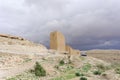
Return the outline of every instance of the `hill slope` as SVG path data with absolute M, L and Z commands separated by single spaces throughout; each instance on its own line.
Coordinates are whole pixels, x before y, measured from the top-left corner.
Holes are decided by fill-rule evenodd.
M 23 54 L 30 54 L 34 53 L 32 54 L 37 53 L 35 54 L 39 53 L 37 54 L 42 53 L 40 52 L 46 50 L 46 47 L 40 44 L 36 44 L 27 40 L 26 40 L 23 38 L 14 36 L 6 35 L 0 35 L 0 52 L 8 53 Z
M 84 77 L 88 79 L 89 80 L 120 80 L 120 68 L 119 70 L 120 65 L 114 65 L 114 66 L 110 63 L 91 57 L 83 57 L 74 55 L 70 56 L 69 56 L 65 54 L 59 54 L 61 53 L 57 51 L 47 50 L 46 47 L 40 44 L 36 44 L 27 40 L 23 39 L 24 38 L 8 35 L 0 35 L 0 80 L 80 80 L 81 77 Z M 35 76 L 34 68 L 35 64 L 35 62 L 39 62 L 46 72 L 46 76 L 44 77 L 39 77 Z
M 120 65 L 120 50 L 89 50 L 88 52 L 87 50 L 87 55 L 90 56 L 100 59 L 101 59 L 108 62 L 113 63 L 119 63 Z

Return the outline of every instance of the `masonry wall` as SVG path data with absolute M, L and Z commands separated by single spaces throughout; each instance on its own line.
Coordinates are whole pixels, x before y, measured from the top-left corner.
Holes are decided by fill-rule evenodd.
M 50 49 L 52 49 L 57 50 L 57 34 L 55 32 L 51 32 L 50 35 Z
M 71 47 L 67 45 L 66 47 L 66 51 L 70 54 L 73 54 L 73 50 L 72 47 Z
M 80 55 L 80 51 L 72 48 L 73 47 L 71 47 L 67 45 L 66 47 L 66 51 L 71 55 Z
M 50 35 L 50 49 L 52 49 L 60 51 L 66 51 L 65 48 L 65 39 L 63 34 L 59 32 L 55 31 L 56 32 L 52 32 Z
M 80 55 L 80 51 L 78 50 L 74 50 L 73 54 L 78 55 Z

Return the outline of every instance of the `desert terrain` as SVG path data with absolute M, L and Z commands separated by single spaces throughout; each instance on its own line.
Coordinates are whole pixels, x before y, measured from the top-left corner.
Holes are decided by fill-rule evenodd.
M 108 62 L 113 63 L 119 63 L 120 65 L 120 50 L 89 50 L 88 52 L 87 50 L 87 55 L 90 56 L 94 57 L 98 59 L 101 59 Z
M 110 58 L 105 57 L 106 53 L 103 53 L 106 51 L 101 51 L 102 55 L 98 53 L 93 53 L 92 51 L 88 51 L 87 54 L 88 56 L 73 55 L 63 54 L 63 53 L 58 51 L 52 50 L 47 49 L 44 45 L 34 43 L 25 39 L 18 37 L 7 35 L 0 35 L 0 80 L 120 80 L 120 65 L 118 64 L 112 64 L 119 61 L 119 55 L 117 54 L 113 55 L 108 53 L 107 56 L 108 54 Z M 36 76 L 35 71 L 36 62 L 40 64 L 44 70 L 45 75 L 43 76 Z M 116 60 L 114 62 L 114 58 L 118 60 Z M 112 60 L 111 58 L 112 56 Z

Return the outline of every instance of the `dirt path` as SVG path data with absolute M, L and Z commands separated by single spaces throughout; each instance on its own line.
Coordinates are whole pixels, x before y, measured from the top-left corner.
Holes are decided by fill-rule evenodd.
M 7 70 L 0 70 L 0 80 L 3 79 L 5 79 L 5 77 L 8 77 L 16 75 L 21 73 L 34 67 L 34 65 L 36 61 L 37 60 L 33 60 L 33 61 L 28 62 L 21 65 L 19 65 Z

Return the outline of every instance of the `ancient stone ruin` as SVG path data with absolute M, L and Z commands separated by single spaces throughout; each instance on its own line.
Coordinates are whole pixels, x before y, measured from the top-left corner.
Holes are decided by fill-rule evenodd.
M 79 55 L 80 53 L 80 51 L 78 50 L 73 49 L 73 48 L 68 45 L 66 45 L 65 38 L 63 34 L 57 31 L 53 31 L 55 32 L 51 32 L 50 35 L 50 49 L 57 50 L 57 51 L 61 51 L 69 53 L 70 55 L 74 54 Z
M 73 52 L 73 51 L 72 47 L 71 47 L 67 45 L 66 46 L 66 51 L 70 53 L 71 55 Z
M 66 46 L 66 50 L 69 54 L 73 55 L 71 54 L 75 55 L 79 55 L 80 53 L 80 51 L 72 48 L 73 47 L 68 46 L 67 44 Z
M 56 32 L 52 32 L 50 35 L 50 49 L 52 49 L 60 51 L 65 51 L 65 39 L 63 34 L 59 32 L 55 31 Z

